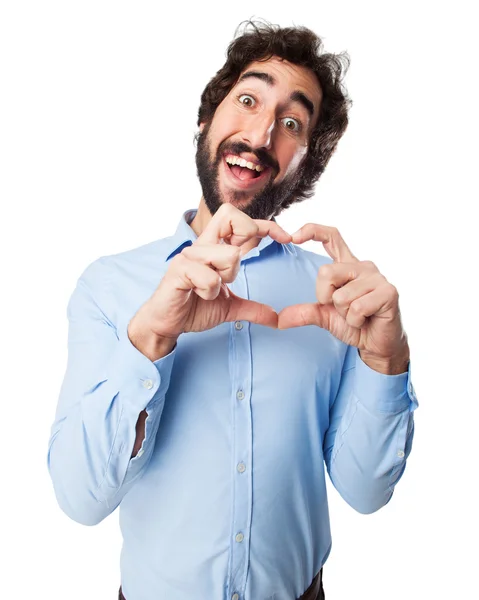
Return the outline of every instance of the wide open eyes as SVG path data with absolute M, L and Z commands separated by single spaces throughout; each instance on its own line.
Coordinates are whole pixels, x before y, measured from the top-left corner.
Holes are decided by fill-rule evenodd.
M 251 96 L 247 94 L 241 94 L 238 99 L 241 104 L 248 107 L 252 107 L 256 104 L 256 100 Z
M 302 123 L 297 119 L 290 117 L 284 117 L 280 119 L 281 122 L 287 130 L 293 133 L 300 133 L 302 130 Z M 242 94 L 238 97 L 238 101 L 244 106 L 249 108 L 253 108 L 257 103 L 255 98 L 249 94 Z
M 293 118 L 289 117 L 285 117 L 281 119 L 281 121 L 286 129 L 296 133 L 300 131 L 301 131 L 301 123 L 297 120 Z

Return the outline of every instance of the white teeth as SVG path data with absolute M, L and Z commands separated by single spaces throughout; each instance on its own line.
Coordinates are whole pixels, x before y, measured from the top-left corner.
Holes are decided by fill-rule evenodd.
M 238 165 L 242 167 L 246 167 L 251 170 L 255 170 L 259 172 L 263 171 L 264 167 L 260 165 L 255 165 L 251 162 L 241 158 L 237 156 L 226 156 L 226 162 L 231 165 Z

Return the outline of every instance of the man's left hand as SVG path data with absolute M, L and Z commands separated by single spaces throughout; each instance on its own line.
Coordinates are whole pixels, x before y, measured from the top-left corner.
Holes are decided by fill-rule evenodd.
M 360 261 L 352 253 L 336 228 L 310 223 L 305 225 L 292 236 L 293 243 L 301 244 L 309 240 L 321 241 L 334 262 L 320 267 L 316 282 L 317 303 L 299 304 L 284 308 L 279 314 L 278 328 L 283 329 L 307 325 L 316 325 L 329 331 L 337 338 L 347 344 L 358 348 L 362 360 L 374 370 L 388 374 L 398 374 L 406 371 L 409 359 L 409 349 L 406 335 L 402 326 L 400 315 L 397 290 L 379 271 L 375 264 L 370 261 Z

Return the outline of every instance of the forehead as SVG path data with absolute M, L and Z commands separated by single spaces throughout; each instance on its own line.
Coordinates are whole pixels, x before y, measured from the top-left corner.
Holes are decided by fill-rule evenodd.
M 308 68 L 294 64 L 276 57 L 273 57 L 265 61 L 255 61 L 247 65 L 239 76 L 237 85 L 249 85 L 256 81 L 261 85 L 263 82 L 256 78 L 248 78 L 240 83 L 241 76 L 247 72 L 252 71 L 265 73 L 271 75 L 275 81 L 275 87 L 280 89 L 288 95 L 295 91 L 299 91 L 305 93 L 312 101 L 315 107 L 315 113 L 319 110 L 322 94 L 318 79 L 313 71 Z

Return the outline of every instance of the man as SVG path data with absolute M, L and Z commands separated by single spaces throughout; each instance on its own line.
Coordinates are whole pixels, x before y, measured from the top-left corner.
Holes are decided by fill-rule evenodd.
M 322 53 L 321 41 L 308 29 L 251 24 L 229 47 L 226 63 L 202 94 L 198 123 L 197 169 L 203 192 L 198 211 L 187 211 L 173 236 L 131 251 L 94 261 L 82 275 L 69 303 L 69 359 L 50 442 L 49 467 L 59 505 L 72 519 L 90 526 L 101 521 L 119 506 L 123 539 L 120 597 L 128 600 L 185 599 L 283 600 L 324 598 L 321 571 L 331 548 L 324 464 L 341 496 L 359 512 L 370 513 L 387 504 L 404 469 L 413 437 L 413 412 L 417 404 L 409 377 L 409 347 L 400 320 L 397 291 L 370 261 L 357 261 L 336 229 L 309 223 L 291 236 L 273 218 L 292 203 L 310 195 L 346 127 L 348 100 L 342 86 L 342 57 Z M 299 248 L 305 240 L 321 241 L 332 260 Z

